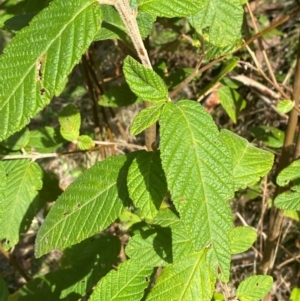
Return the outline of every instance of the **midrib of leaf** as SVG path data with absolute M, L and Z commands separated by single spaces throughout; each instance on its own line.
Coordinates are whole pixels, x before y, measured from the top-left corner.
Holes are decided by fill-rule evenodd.
M 46 52 L 52 45 L 61 35 L 67 27 L 71 24 L 72 24 L 73 20 L 75 20 L 79 14 L 92 4 L 93 3 L 87 3 L 87 5 L 80 10 L 78 12 L 67 24 L 65 24 L 52 41 L 44 50 L 40 52 L 39 56 L 33 63 L 28 69 L 28 70 L 20 80 L 19 85 L 16 85 L 12 92 L 7 98 L 7 99 L 3 104 L 2 108 L 1 109 L 9 102 L 11 98 L 20 87 L 23 83 L 26 77 L 30 72 L 34 68 L 36 67 L 37 59 L 41 57 L 42 55 L 46 53 Z
M 100 195 L 109 190 L 116 184 L 114 183 L 106 189 L 105 190 L 101 190 L 99 194 L 95 195 L 95 197 L 91 199 L 91 200 L 80 206 L 80 208 L 77 208 L 71 212 L 63 218 L 58 221 L 54 226 L 50 227 L 40 239 L 43 239 L 43 237 L 47 236 L 49 232 L 50 232 L 55 228 L 57 228 L 57 224 L 58 225 L 63 222 L 78 211 L 78 210 L 82 210 L 84 207 L 88 205 L 92 202 L 94 202 L 94 204 L 96 204 L 98 203 L 94 200 Z M 61 234 L 64 230 L 62 226 L 61 228 L 60 237 L 61 235 Z M 110 216 L 110 212 L 109 213 L 108 211 L 107 216 Z M 95 219 L 94 224 L 97 222 Z M 79 214 L 77 218 L 81 217 L 79 216 Z M 77 234 L 80 235 L 80 233 Z

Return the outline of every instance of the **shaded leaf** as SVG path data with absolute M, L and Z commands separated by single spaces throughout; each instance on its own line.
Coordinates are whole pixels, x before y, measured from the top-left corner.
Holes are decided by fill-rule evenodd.
M 1 142 L 0 145 L 10 150 L 16 151 L 26 147 L 26 146 L 29 142 L 30 137 L 30 133 L 28 129 L 27 128 L 23 128 L 22 130 L 9 137 L 9 138 Z
M 256 240 L 257 239 L 257 235 L 256 231 L 252 228 L 250 227 L 240 226 L 232 229 L 229 234 L 231 247 L 231 254 L 235 254 L 242 253 L 248 250 L 253 244 Z
M 98 232 L 101 232 L 113 222 L 129 204 L 129 199 L 126 182 L 128 169 L 133 159 L 135 154 L 133 153 L 128 155 L 112 157 L 97 163 L 70 185 L 67 189 L 58 199 L 50 211 L 38 232 L 36 241 L 35 250 L 36 257 L 39 257 L 53 249 L 62 249 L 79 242 L 88 237 Z
M 273 279 L 271 276 L 263 275 L 258 275 L 254 276 L 251 276 L 244 280 L 239 286 L 237 290 L 236 295 L 241 301 L 258 301 L 262 299 L 271 289 L 273 283 Z
M 92 294 L 89 300 L 92 301 L 121 301 L 125 300 L 136 301 L 140 301 L 144 293 L 144 289 L 149 285 L 149 279 L 153 269 L 143 265 L 138 262 L 131 260 L 127 260 L 118 266 L 117 270 L 113 270 L 104 277 L 98 284 Z
M 7 301 L 8 299 L 9 292 L 7 286 L 7 285 L 2 276 L 0 274 L 0 301 Z
M 230 255 L 230 249 L 228 233 L 232 227 L 232 218 L 228 201 L 233 195 L 233 187 L 230 160 L 226 150 L 219 141 L 219 132 L 210 115 L 196 102 L 186 100 L 178 102 L 175 106 L 172 102 L 165 105 L 160 117 L 161 129 L 161 155 L 163 168 L 166 174 L 168 186 L 173 201 L 187 230 L 189 238 L 193 241 L 196 251 L 212 243 L 210 258 L 211 267 L 215 272 L 219 266 L 224 279 L 228 279 L 229 275 Z
M 253 127 L 249 129 L 249 131 L 253 137 L 265 143 L 267 146 L 275 148 L 281 148 L 283 145 L 285 135 L 284 132 L 276 128 L 269 126 L 259 126 L 257 127 Z
M 6 47 L 0 58 L 0 120 L 5 121 L 0 129 L 0 141 L 24 127 L 35 114 L 47 104 L 54 95 L 60 94 L 64 87 L 69 73 L 93 40 L 100 27 L 101 19 L 101 11 L 98 2 L 94 0 L 56 0 L 32 19 L 29 26 L 21 30 Z
M 166 102 L 158 102 L 160 103 L 156 103 L 153 105 L 144 109 L 137 114 L 134 119 L 131 126 L 130 131 L 132 135 L 136 135 L 140 133 L 149 127 L 159 119 L 162 109 L 165 103 Z
M 125 78 L 131 89 L 135 94 L 145 100 L 155 102 L 168 99 L 168 91 L 162 79 L 151 69 L 145 67 L 128 55 L 124 61 L 123 70 Z
M 227 147 L 231 155 L 233 168 L 233 172 L 235 184 L 235 190 L 247 187 L 253 185 L 258 182 L 260 178 L 266 175 L 272 167 L 274 158 L 273 154 L 267 151 L 257 148 L 252 145 L 245 139 L 227 130 L 221 130 L 221 136 L 222 140 Z
M 3 209 L 5 214 L 0 221 L 0 239 L 6 239 L 3 245 L 6 250 L 12 247 L 19 241 L 20 235 L 28 230 L 33 218 L 37 212 L 38 206 L 38 201 L 37 196 L 38 192 L 42 187 L 42 171 L 37 163 L 26 160 L 13 160 L 2 162 L 7 176 L 7 183 L 6 196 L 3 203 Z

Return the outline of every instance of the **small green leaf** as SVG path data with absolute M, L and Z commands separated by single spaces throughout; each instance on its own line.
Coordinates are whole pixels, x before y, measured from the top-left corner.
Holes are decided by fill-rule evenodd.
M 206 300 L 211 300 L 213 294 L 216 278 L 211 271 L 206 259 L 207 250 L 205 249 L 199 252 L 194 253 L 184 258 L 169 265 L 163 270 L 162 275 L 158 278 L 154 287 L 151 291 L 146 301 L 163 301 L 168 300 L 177 301 Z
M 269 126 L 259 126 L 257 127 L 253 127 L 249 129 L 249 131 L 253 137 L 265 143 L 267 146 L 275 148 L 281 148 L 283 145 L 285 135 L 284 132 L 276 128 Z
M 167 186 L 164 172 L 161 165 L 160 153 L 159 151 L 155 152 L 139 151 L 136 156 L 131 165 L 128 172 L 127 183 L 130 198 L 131 198 L 135 206 L 140 210 L 141 216 L 148 219 L 152 219 L 157 213 L 167 191 Z
M 248 250 L 253 244 L 257 238 L 257 234 L 255 230 L 253 228 L 249 227 L 240 226 L 232 229 L 229 234 L 230 240 L 231 250 L 231 254 L 235 254 L 242 253 Z
M 147 12 L 152 15 L 155 16 L 171 18 L 176 17 L 185 17 L 191 15 L 195 13 L 205 5 L 205 0 L 187 0 L 183 1 L 179 0 L 170 0 L 166 1 L 156 0 L 138 0 L 139 10 Z
M 131 89 L 136 95 L 145 100 L 155 102 L 164 100 L 168 100 L 168 91 L 162 79 L 151 69 L 145 67 L 128 55 L 124 61 L 123 69 L 126 80 L 129 85 Z
M 35 248 L 36 258 L 54 249 L 62 249 L 79 242 L 90 236 L 103 230 L 113 222 L 130 203 L 126 182 L 128 169 L 136 153 L 132 153 L 127 155 L 111 157 L 103 161 L 97 163 L 70 185 L 67 189 L 58 199 L 50 211 L 38 232 L 36 242 Z
M 9 292 L 7 286 L 7 285 L 1 274 L 0 275 L 0 301 L 7 301 L 8 299 Z
M 284 216 L 293 220 L 297 222 L 299 222 L 300 221 L 300 217 L 299 216 L 298 211 L 294 210 L 284 210 Z
M 150 276 L 153 269 L 147 266 L 142 265 L 137 261 L 131 260 L 127 260 L 118 266 L 117 270 L 113 270 L 107 274 L 104 278 L 102 278 L 94 290 L 89 300 L 92 301 L 123 301 L 127 300 L 134 301 L 140 301 L 144 293 L 144 289 L 149 285 Z
M 290 300 L 293 301 L 299 301 L 300 299 L 300 288 L 296 287 L 294 287 L 291 293 Z
M 15 160 L 11 161 L 6 161 L 2 162 L 7 176 L 7 185 L 6 196 L 3 203 L 3 207 L 5 214 L 0 221 L 0 239 L 5 239 L 4 248 L 8 249 L 14 246 L 19 240 L 21 234 L 27 231 L 38 208 L 38 200 L 37 196 L 38 192 L 42 187 L 42 171 L 37 163 L 26 160 Z
M 67 140 L 72 142 L 77 140 L 79 136 L 79 132 L 81 123 L 81 120 L 80 113 L 77 107 L 73 104 L 69 104 L 63 108 L 59 115 L 60 131 L 61 134 L 63 138 Z
M 136 135 L 140 133 L 149 127 L 159 119 L 162 110 L 164 105 L 165 105 L 165 102 L 159 102 L 161 103 L 156 103 L 153 105 L 149 107 L 144 109 L 137 114 L 134 119 L 131 126 L 130 131 L 132 135 Z
M 86 135 L 82 135 L 78 137 L 77 142 L 78 148 L 81 150 L 87 150 L 93 147 L 94 147 L 95 144 L 92 138 Z
M 300 185 L 296 185 L 292 187 L 291 187 L 290 191 L 284 192 L 280 194 L 275 198 L 274 203 L 278 208 L 283 209 L 292 210 L 296 210 L 300 211 Z
M 197 13 L 187 19 L 196 30 L 200 34 L 204 36 L 205 40 L 216 46 L 220 47 L 224 47 L 235 43 L 241 36 L 241 28 L 243 20 L 243 8 L 239 0 L 212 0 L 208 1 L 204 1 L 204 6 L 200 7 Z
M 26 147 L 27 143 L 28 144 L 30 137 L 30 133 L 27 127 L 25 128 L 24 128 L 20 131 L 14 134 L 7 139 L 1 142 L 0 145 L 10 150 L 16 151 Z
M 233 173 L 235 181 L 235 190 L 241 189 L 255 184 L 262 177 L 267 174 L 273 165 L 274 155 L 267 151 L 259 149 L 250 144 L 247 140 L 227 130 L 221 130 L 221 137 L 224 143 L 227 147 L 231 155 L 232 161 Z
M 295 104 L 295 102 L 290 100 L 282 100 L 284 101 L 280 101 L 277 105 L 276 108 L 279 113 L 285 114 L 291 111 L 293 108 Z
M 284 186 L 288 185 L 289 182 L 297 179 L 300 178 L 300 160 L 295 160 L 287 167 L 281 171 L 277 177 L 276 181 L 279 186 Z
M 251 276 L 244 280 L 239 286 L 237 290 L 236 295 L 241 301 L 258 301 L 264 298 L 268 293 L 270 291 L 273 284 L 273 279 L 271 276 L 263 275 L 257 275 L 255 276 Z
M 240 111 L 246 107 L 246 102 L 237 91 L 233 89 L 226 86 L 222 86 L 218 91 L 218 97 L 220 101 L 221 104 L 227 113 L 231 120 L 236 124 Z

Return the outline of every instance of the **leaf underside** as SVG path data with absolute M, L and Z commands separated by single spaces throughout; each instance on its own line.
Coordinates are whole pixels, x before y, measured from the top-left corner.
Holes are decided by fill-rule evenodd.
M 101 22 L 101 11 L 98 2 L 94 0 L 55 0 L 31 21 L 29 26 L 20 31 L 4 50 L 4 54 L 0 56 L 0 119 L 2 123 L 0 130 L 0 140 L 4 139 L 25 126 L 34 115 L 48 103 L 53 96 L 60 94 L 66 83 L 68 75 L 76 63 L 80 60 L 81 56 L 88 47 L 99 30 Z

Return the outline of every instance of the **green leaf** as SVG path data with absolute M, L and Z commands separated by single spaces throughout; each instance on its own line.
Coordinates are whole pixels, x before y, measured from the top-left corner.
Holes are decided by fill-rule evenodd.
M 235 43 L 241 36 L 241 28 L 243 20 L 243 8 L 239 0 L 210 0 L 205 2 L 205 6 L 200 9 L 197 13 L 187 19 L 196 30 L 200 34 L 204 36 L 205 40 L 214 45 L 220 47 L 224 47 Z
M 141 102 L 141 99 L 138 99 L 136 95 L 130 90 L 129 85 L 126 83 L 120 86 L 115 86 L 113 87 L 108 91 L 104 94 L 102 96 L 98 103 L 100 106 L 111 107 L 117 107 L 128 106 L 136 103 Z
M 246 139 L 242 138 L 231 132 L 227 130 L 221 130 L 221 136 L 222 140 L 227 147 L 231 155 L 233 167 L 233 172 L 235 183 L 235 190 L 242 189 L 255 184 L 259 179 L 267 174 L 273 165 L 274 155 L 267 151 L 259 149 L 250 144 Z
M 14 160 L 8 161 L 1 162 L 4 166 L 7 177 L 7 185 L 6 196 L 3 203 L 3 207 L 5 215 L 3 217 L 0 221 L 0 239 L 6 239 L 3 245 L 6 250 L 12 247 L 19 241 L 20 235 L 28 230 L 33 218 L 37 212 L 38 206 L 38 201 L 37 196 L 38 192 L 42 187 L 42 171 L 37 163 L 26 160 Z
M 288 185 L 289 182 L 297 179 L 300 178 L 300 160 L 295 160 L 287 167 L 281 171 L 277 177 L 276 181 L 279 186 L 284 186 Z
M 296 301 L 300 300 L 300 288 L 296 287 L 294 287 L 291 293 L 290 300 L 292 301 Z
M 9 138 L 1 142 L 0 145 L 10 150 L 16 151 L 26 147 L 27 143 L 28 144 L 30 137 L 30 133 L 28 129 L 27 128 L 23 128 L 22 130 L 9 137 Z
M 142 217 L 149 219 L 153 219 L 159 209 L 167 191 L 167 186 L 164 172 L 161 165 L 160 153 L 159 151 L 155 152 L 139 151 L 136 156 L 131 165 L 128 172 L 127 183 L 130 198 L 131 198 L 134 204 L 140 211 Z
M 37 234 L 35 254 L 39 257 L 53 249 L 62 249 L 79 242 L 90 236 L 103 230 L 113 222 L 129 204 L 129 199 L 126 182 L 128 169 L 133 159 L 135 154 L 133 153 L 128 155 L 112 157 L 97 163 L 70 185 L 67 189 L 58 199 L 50 211 Z
M 126 253 L 129 258 L 145 266 L 152 267 L 165 266 L 172 262 L 172 239 L 173 239 L 170 228 L 155 227 L 155 228 L 144 231 L 140 234 L 134 235 L 130 240 L 126 247 Z
M 65 250 L 60 263 L 61 269 L 35 278 L 31 281 L 25 284 L 19 291 L 19 301 L 62 300 L 75 301 L 79 300 L 92 290 L 92 288 L 96 285 L 100 278 L 106 275 L 110 271 L 112 266 L 118 263 L 118 257 L 120 250 L 120 240 L 116 237 L 109 235 L 89 238 L 74 246 Z
M 5 199 L 6 199 L 7 181 L 6 174 L 4 165 L 0 160 L 0 222 L 3 216 L 4 210 Z
M 206 300 L 210 300 L 213 294 L 216 277 L 211 273 L 210 268 L 207 263 L 206 256 L 207 250 L 202 250 L 202 251 L 192 254 L 187 257 L 175 262 L 164 269 L 162 275 L 158 278 L 157 282 L 146 300 L 149 301 L 161 301 L 170 300 L 175 301 Z
M 149 107 L 144 109 L 137 114 L 134 119 L 131 126 L 130 131 L 132 135 L 136 135 L 140 133 L 149 127 L 159 119 L 162 109 L 165 104 L 165 102 L 159 102 Z
M 162 79 L 151 69 L 145 67 L 128 55 L 124 61 L 123 70 L 125 78 L 131 89 L 136 95 L 145 100 L 155 102 L 164 100 L 168 100 L 168 91 Z
M 156 17 L 158 16 L 161 17 L 173 18 L 174 17 L 185 17 L 193 14 L 197 12 L 200 8 L 204 7 L 206 0 L 187 0 L 183 1 L 177 0 L 170 0 L 166 1 L 156 0 L 138 0 L 139 10 L 144 11 Z
M 281 148 L 283 145 L 285 135 L 284 132 L 276 128 L 269 126 L 259 126 L 257 127 L 253 127 L 249 129 L 249 131 L 253 137 L 265 143 L 267 146 L 275 148 Z
M 79 132 L 81 123 L 81 118 L 80 113 L 76 105 L 72 104 L 69 104 L 63 108 L 59 115 L 60 131 L 61 134 L 63 138 L 67 140 L 72 142 L 77 140 L 79 136 Z
M 149 279 L 153 269 L 146 266 L 142 265 L 135 261 L 131 260 L 127 260 L 118 266 L 117 270 L 113 270 L 104 277 L 96 287 L 91 296 L 89 300 L 92 301 L 121 301 L 125 300 L 136 301 L 140 301 L 144 293 L 144 289 L 149 285 Z
M 29 26 L 21 30 L 8 45 L 0 57 L 0 120 L 4 121 L 0 131 L 0 140 L 4 139 L 25 126 L 33 116 L 49 102 L 52 96 L 60 94 L 64 87 L 69 73 L 93 40 L 100 27 L 101 19 L 101 10 L 98 2 L 94 0 L 56 0 L 51 2 L 49 6 L 34 17 Z
M 244 280 L 239 286 L 237 290 L 236 295 L 241 301 L 257 301 L 261 300 L 265 296 L 266 296 L 271 289 L 273 283 L 273 279 L 271 276 L 263 275 L 258 275 L 254 276 L 251 276 Z
M 299 222 L 300 221 L 300 217 L 299 216 L 298 211 L 294 210 L 284 210 L 284 216 L 293 220 L 297 222 Z
M 256 240 L 257 239 L 257 235 L 256 231 L 252 228 L 250 227 L 241 226 L 233 228 L 229 235 L 230 239 L 231 249 L 231 254 L 235 254 L 242 253 L 248 250 L 253 244 Z
M 78 137 L 77 144 L 79 149 L 82 150 L 87 150 L 93 147 L 94 147 L 95 144 L 92 138 L 86 135 L 82 135 Z
M 295 104 L 295 102 L 290 100 L 282 100 L 284 101 L 280 101 L 276 106 L 277 111 L 280 113 L 285 114 L 291 111 L 293 108 Z
M 9 292 L 8 291 L 7 285 L 2 276 L 0 274 L 0 301 L 7 301 L 8 299 Z
M 210 115 L 196 102 L 186 100 L 178 102 L 176 106 L 172 103 L 166 104 L 161 114 L 161 155 L 163 168 L 166 174 L 168 186 L 173 201 L 187 230 L 189 237 L 194 244 L 197 251 L 212 243 L 210 262 L 213 270 L 217 272 L 217 266 L 220 266 L 221 273 L 225 273 L 223 279 L 228 279 L 229 275 L 230 255 L 230 247 L 228 233 L 232 227 L 232 215 L 227 201 L 233 197 L 233 187 L 230 161 L 227 151 L 219 142 L 219 132 Z
M 300 211 L 300 185 L 296 185 L 292 187 L 291 187 L 290 191 L 284 192 L 280 194 L 275 198 L 274 203 L 277 207 L 281 209 L 296 210 Z
M 228 115 L 233 122 L 236 123 L 239 115 L 240 111 L 246 107 L 246 102 L 237 91 L 226 86 L 222 86 L 218 91 L 218 97 L 220 101 L 221 104 Z
M 64 141 L 65 141 L 61 136 L 59 130 L 51 127 L 42 127 L 38 129 L 31 131 L 29 141 L 26 146 L 25 150 L 28 152 L 35 151 L 41 153 L 47 153 L 52 152 L 56 150 L 60 147 L 61 147 Z

